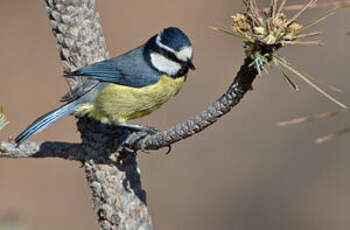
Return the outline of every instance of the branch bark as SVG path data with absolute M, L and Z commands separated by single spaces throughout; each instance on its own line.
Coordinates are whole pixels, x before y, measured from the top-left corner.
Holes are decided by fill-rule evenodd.
M 79 144 L 68 143 L 58 142 L 27 142 L 18 147 L 14 143 L 4 142 L 0 144 L 0 158 L 10 158 L 14 159 L 19 158 L 61 158 L 69 160 L 79 161 L 81 162 L 85 160 L 84 154 L 81 149 L 81 145 Z
M 78 126 L 82 139 L 82 144 L 51 142 L 38 143 L 29 142 L 18 148 L 12 143 L 1 143 L 0 148 L 0 158 L 26 158 L 31 157 L 36 158 L 55 157 L 83 162 L 87 178 L 92 194 L 92 198 L 98 217 L 98 222 L 102 230 L 113 229 L 152 229 L 151 218 L 147 209 L 145 193 L 141 186 L 140 171 L 137 165 L 136 154 L 130 154 L 121 147 L 124 140 L 131 134 L 130 147 L 136 151 L 143 148 L 155 150 L 175 143 L 200 132 L 217 121 L 222 116 L 230 111 L 234 106 L 238 104 L 249 89 L 258 73 L 250 64 L 253 60 L 246 58 L 229 89 L 215 102 L 204 111 L 185 122 L 169 129 L 140 139 L 140 133 L 130 133 L 126 129 L 104 125 L 87 118 L 78 119 Z M 46 0 L 48 13 L 54 36 L 57 38 L 57 46 L 65 71 L 71 71 L 77 68 L 105 59 L 109 58 L 101 26 L 99 22 L 99 16 L 95 9 L 95 0 Z M 77 78 L 67 82 L 72 89 L 80 82 Z
M 74 153 L 78 160 L 84 154 L 84 166 L 88 183 L 92 192 L 92 198 L 98 217 L 98 222 L 102 230 L 113 229 L 152 229 L 151 220 L 145 201 L 145 194 L 141 186 L 141 182 L 135 154 L 124 157 L 119 154 L 112 164 L 107 156 L 113 156 L 115 149 L 107 146 L 106 142 L 101 142 L 107 136 L 93 133 L 99 125 L 94 126 L 82 119 L 79 123 L 80 132 L 82 132 L 83 144 L 77 148 L 82 150 Z M 95 8 L 95 0 L 46 0 L 47 8 L 53 33 L 57 40 L 57 46 L 63 65 L 64 70 L 70 72 L 75 69 L 89 64 L 109 58 L 102 29 L 99 20 L 99 15 Z M 73 79 L 68 82 L 72 90 L 79 83 L 79 79 Z

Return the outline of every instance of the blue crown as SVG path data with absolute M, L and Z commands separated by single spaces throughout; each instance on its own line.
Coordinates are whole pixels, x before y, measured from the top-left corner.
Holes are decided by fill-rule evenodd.
M 184 32 L 179 29 L 175 27 L 171 27 L 164 29 L 160 34 L 160 42 L 164 45 L 175 50 L 175 51 L 179 51 L 184 47 L 191 47 L 192 45 L 189 39 Z

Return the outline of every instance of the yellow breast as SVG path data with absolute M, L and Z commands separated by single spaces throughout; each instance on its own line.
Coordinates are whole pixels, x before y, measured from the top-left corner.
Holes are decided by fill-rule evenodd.
M 78 115 L 88 114 L 92 117 L 105 123 L 113 123 L 117 124 L 124 123 L 128 120 L 141 117 L 151 113 L 160 107 L 171 98 L 177 94 L 186 80 L 186 76 L 175 79 L 165 75 L 163 75 L 160 80 L 155 84 L 140 88 L 135 88 L 111 83 L 104 89 L 100 93 L 96 98 L 95 102 L 81 107 L 76 113 Z

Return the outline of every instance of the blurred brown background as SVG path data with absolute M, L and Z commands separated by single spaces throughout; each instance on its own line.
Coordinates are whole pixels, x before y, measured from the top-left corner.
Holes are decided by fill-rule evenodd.
M 142 173 L 143 185 L 147 192 L 155 229 L 199 229 L 280 230 L 341 230 L 350 229 L 350 173 L 349 136 L 341 137 L 330 143 L 315 145 L 313 139 L 350 124 L 346 115 L 302 125 L 284 128 L 276 127 L 275 122 L 313 113 L 337 110 L 336 106 L 301 82 L 301 92 L 295 92 L 288 87 L 277 71 L 271 69 L 270 74 L 265 74 L 255 82 L 255 90 L 249 93 L 238 107 L 212 127 L 198 135 L 175 145 L 171 155 L 164 155 L 165 150 L 156 152 L 150 155 L 140 154 L 139 160 Z M 173 25 L 180 27 L 191 37 L 194 46 L 197 71 L 191 73 L 187 83 L 179 95 L 160 110 L 148 117 L 137 122 L 160 128 L 167 128 L 196 114 L 217 98 L 227 87 L 243 60 L 243 51 L 241 42 L 226 35 L 209 30 L 207 26 L 219 24 L 230 25 L 230 15 L 242 9 L 241 1 L 225 0 L 192 0 L 114 1 L 98 0 L 97 4 L 110 53 L 115 56 L 139 45 L 166 26 Z M 37 117 L 59 105 L 58 100 L 68 89 L 62 77 L 62 69 L 46 14 L 44 1 L 0 0 L 0 70 L 0 103 L 6 107 L 6 114 L 11 123 L 0 133 L 0 140 L 6 140 L 8 135 L 16 135 Z M 56 159 L 38 160 L 10 160 L 0 159 L 0 222 L 13 218 L 29 230 L 96 229 L 95 214 L 91 208 L 90 193 L 80 164 Z M 322 36 L 325 47 L 296 47 L 283 50 L 283 54 L 299 67 L 314 76 L 337 85 L 345 91 L 336 97 L 350 105 L 349 35 L 349 10 L 345 10 L 316 27 L 324 32 Z M 31 140 L 79 141 L 74 119 L 70 117 L 62 120 Z M 305 23 L 323 10 L 312 10 L 308 15 L 301 18 Z M 289 4 L 300 3 L 304 1 L 289 1 Z M 269 1 L 258 1 L 263 5 Z

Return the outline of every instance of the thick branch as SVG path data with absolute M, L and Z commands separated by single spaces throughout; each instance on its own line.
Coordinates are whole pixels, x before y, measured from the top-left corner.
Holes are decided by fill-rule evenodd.
M 5 142 L 0 144 L 0 158 L 14 158 L 12 159 L 19 158 L 61 158 L 71 160 L 79 161 L 81 162 L 85 160 L 84 153 L 81 148 L 80 144 L 67 143 L 57 142 L 27 142 L 23 144 L 19 147 L 12 143 Z
M 57 47 L 63 66 L 65 72 L 71 72 L 76 69 L 92 63 L 104 60 L 109 58 L 109 54 L 107 50 L 102 28 L 101 24 L 99 22 L 100 17 L 95 8 L 95 0 L 46 0 L 47 5 L 46 9 L 49 15 L 53 34 L 57 39 Z M 80 78 L 72 79 L 65 78 L 68 82 L 69 86 L 73 88 L 82 81 Z
M 141 187 L 141 182 L 135 154 L 125 157 L 116 156 L 114 164 L 109 161 L 109 157 L 113 156 L 114 148 L 110 148 L 106 142 L 103 142 L 104 134 L 95 135 L 93 127 L 87 123 L 85 127 L 82 123 L 83 151 L 87 160 L 85 163 L 86 176 L 92 192 L 92 198 L 96 212 L 97 212 L 100 229 L 106 230 L 113 229 L 152 229 L 151 218 L 145 204 L 145 197 L 144 192 Z M 75 69 L 99 61 L 109 58 L 101 26 L 99 20 L 99 15 L 95 8 L 95 0 L 46 0 L 48 13 L 50 17 L 50 23 L 52 27 L 54 36 L 57 38 L 57 47 L 63 64 L 64 70 L 70 72 Z M 73 88 L 80 83 L 78 79 L 68 82 L 71 88 Z

